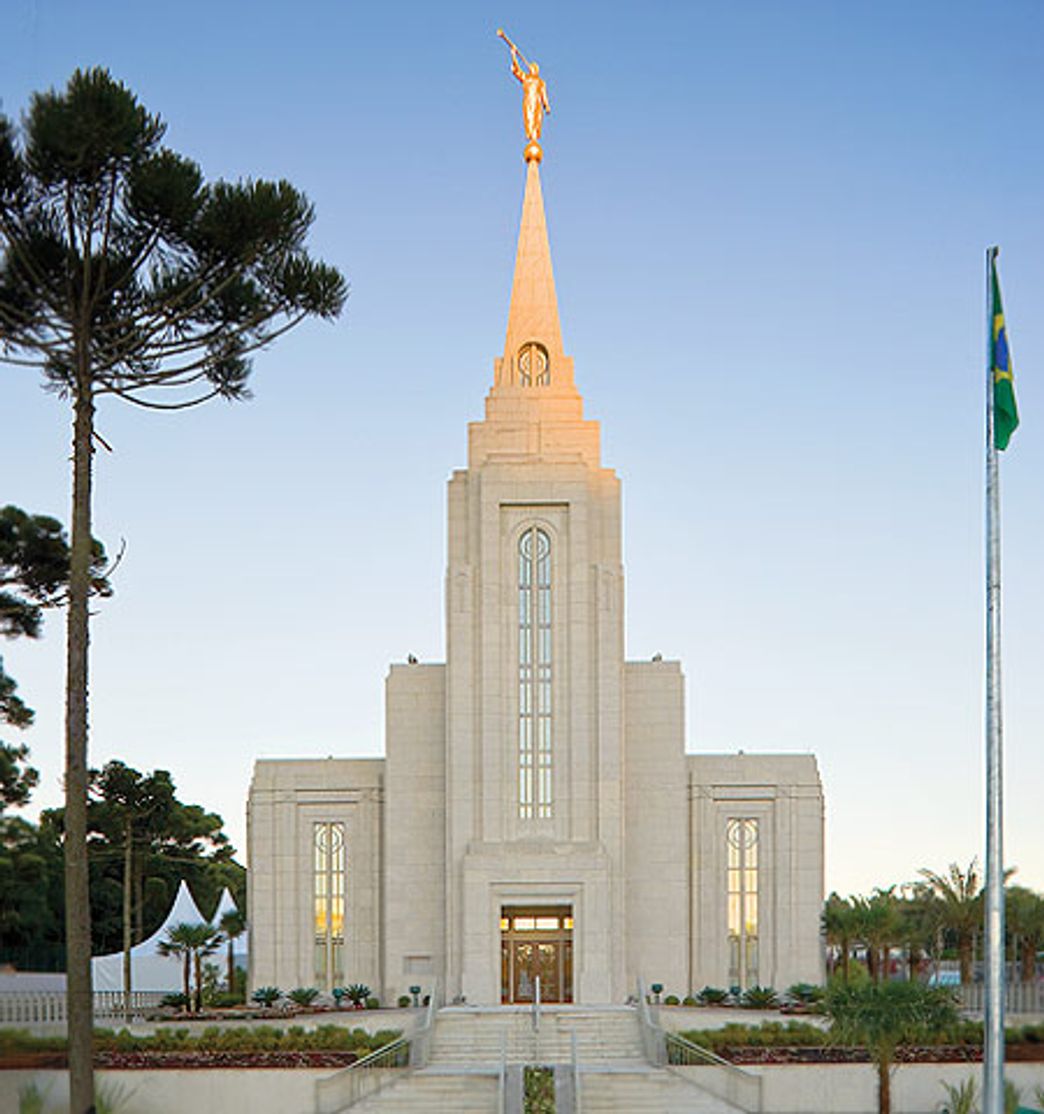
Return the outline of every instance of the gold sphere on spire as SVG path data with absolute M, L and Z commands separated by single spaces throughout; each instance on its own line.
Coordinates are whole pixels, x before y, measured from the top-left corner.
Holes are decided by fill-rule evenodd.
M 531 140 L 524 149 L 524 158 L 526 162 L 533 162 L 540 163 L 542 159 L 542 148 L 540 143 L 535 140 Z

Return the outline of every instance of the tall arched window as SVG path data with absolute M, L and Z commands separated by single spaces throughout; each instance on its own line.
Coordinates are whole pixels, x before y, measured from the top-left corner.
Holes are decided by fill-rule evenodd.
M 758 895 L 759 887 L 759 864 L 758 860 L 759 822 L 754 818 L 730 818 L 726 823 L 729 968 L 730 984 L 744 989 L 758 983 L 759 957 L 758 953 L 759 927 Z
M 342 822 L 317 822 L 313 828 L 314 856 L 313 876 L 315 936 L 314 972 L 317 985 L 328 991 L 343 982 L 344 975 L 345 891 L 346 874 L 345 827 Z
M 518 636 L 519 672 L 518 765 L 519 816 L 524 819 L 550 818 L 552 814 L 552 737 L 551 728 L 552 682 L 551 577 L 551 545 L 549 536 L 538 527 L 531 527 L 521 535 L 518 548 L 519 574 Z

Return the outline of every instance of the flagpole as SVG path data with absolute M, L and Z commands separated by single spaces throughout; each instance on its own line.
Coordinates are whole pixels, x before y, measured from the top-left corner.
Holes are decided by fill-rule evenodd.
M 993 272 L 999 249 L 991 246 L 986 253 L 987 354 L 986 425 L 986 761 L 986 946 L 983 1092 L 983 1114 L 1004 1114 L 1004 881 L 1003 872 L 1002 763 L 1000 535 L 998 454 L 995 441 L 995 417 L 993 351 Z

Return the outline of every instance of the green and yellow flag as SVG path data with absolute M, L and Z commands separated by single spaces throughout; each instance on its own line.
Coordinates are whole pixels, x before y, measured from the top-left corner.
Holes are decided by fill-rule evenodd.
M 993 380 L 994 422 L 994 443 L 997 450 L 1004 450 L 1007 446 L 1011 436 L 1019 424 L 1019 420 L 1013 385 L 1013 373 L 1001 297 L 996 261 L 996 248 L 991 257 L 991 300 L 992 314 L 991 365 Z

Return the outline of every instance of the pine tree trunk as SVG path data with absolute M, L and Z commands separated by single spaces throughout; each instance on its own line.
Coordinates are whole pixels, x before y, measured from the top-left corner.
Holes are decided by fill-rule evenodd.
M 134 916 L 135 932 L 139 941 L 145 940 L 144 925 L 144 867 L 143 856 L 139 856 L 137 864 L 134 870 L 134 886 L 135 890 L 134 909 Z
M 877 1066 L 878 1078 L 878 1098 L 879 1114 L 891 1114 L 891 1093 L 890 1089 L 891 1079 L 890 1065 L 881 1061 Z
M 230 935 L 227 945 L 227 988 L 230 995 L 234 993 L 234 975 L 235 971 L 234 958 L 234 941 Z
M 124 832 L 125 845 L 124 854 L 123 900 L 123 979 L 124 1001 L 124 1020 L 128 1025 L 131 1020 L 132 968 L 131 956 L 132 936 L 132 848 L 132 821 L 129 815 L 125 821 Z
M 94 1095 L 92 1054 L 93 1006 L 91 971 L 91 941 L 87 839 L 88 769 L 87 765 L 88 611 L 91 552 L 91 482 L 94 403 L 89 391 L 82 383 L 75 401 L 71 543 L 67 630 L 65 820 L 64 840 L 67 965 L 68 1052 L 70 1091 L 70 1114 L 94 1114 Z

